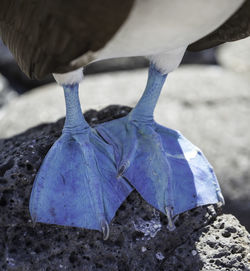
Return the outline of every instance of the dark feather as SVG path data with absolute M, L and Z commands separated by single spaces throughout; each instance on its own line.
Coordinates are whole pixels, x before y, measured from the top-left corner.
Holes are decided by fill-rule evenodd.
M 77 67 L 69 65 L 70 61 L 88 52 L 94 52 L 103 47 L 112 37 L 126 19 L 135 0 L 107 0 L 103 1 L 97 0 L 8 0 L 2 0 L 0 10 L 0 34 L 4 42 L 13 54 L 22 70 L 27 76 L 39 79 L 52 72 L 65 72 L 76 69 Z
M 210 48 L 221 44 L 227 42 L 234 41 L 245 38 L 250 36 L 250 0 L 246 0 L 239 10 L 237 11 L 222 25 L 217 29 L 208 35 L 201 39 L 195 42 L 188 47 L 188 50 L 193 51 L 198 51 Z

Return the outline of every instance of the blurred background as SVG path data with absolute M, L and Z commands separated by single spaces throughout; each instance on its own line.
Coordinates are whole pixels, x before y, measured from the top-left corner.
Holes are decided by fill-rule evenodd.
M 179 130 L 186 137 L 196 145 L 201 148 L 214 168 L 222 188 L 226 203 L 223 211 L 234 214 L 250 231 L 250 125 L 250 37 L 243 40 L 227 44 L 211 49 L 195 53 L 187 52 L 179 69 L 169 75 L 161 95 L 155 114 L 158 122 L 168 127 Z M 52 77 L 48 77 L 41 81 L 29 80 L 20 70 L 8 49 L 0 42 L 0 140 L 21 133 L 34 126 L 43 123 L 56 121 L 65 115 L 65 109 L 62 89 L 55 84 Z M 100 109 L 111 104 L 134 106 L 142 93 L 146 83 L 148 61 L 144 58 L 130 58 L 114 59 L 91 64 L 85 70 L 86 77 L 80 87 L 80 95 L 83 111 L 90 109 Z

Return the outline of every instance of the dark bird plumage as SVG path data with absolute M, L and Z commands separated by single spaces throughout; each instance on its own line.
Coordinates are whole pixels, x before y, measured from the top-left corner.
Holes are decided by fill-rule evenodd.
M 69 65 L 70 61 L 88 52 L 94 52 L 103 47 L 117 31 L 127 17 L 133 4 L 134 0 L 105 0 L 105 4 L 100 4 L 100 0 L 72 0 L 68 1 L 56 0 L 23 0 L 19 1 L 13 0 L 2 0 L 0 10 L 0 35 L 5 43 L 16 59 L 18 64 L 24 73 L 30 77 L 40 79 L 50 73 L 61 73 L 76 69 L 77 67 Z
M 235 41 L 250 36 L 250 0 L 246 0 L 244 4 L 222 25 L 217 29 L 208 35 L 197 41 L 188 46 L 188 50 L 193 51 L 197 51 L 207 49 L 221 44 L 227 42 Z

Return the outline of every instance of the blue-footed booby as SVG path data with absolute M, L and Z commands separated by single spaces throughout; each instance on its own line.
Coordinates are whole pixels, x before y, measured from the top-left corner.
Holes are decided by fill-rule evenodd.
M 39 79 L 52 72 L 56 81 L 63 87 L 66 101 L 66 118 L 61 137 L 56 141 L 46 156 L 34 182 L 30 200 L 30 213 L 34 222 L 39 222 L 92 229 L 102 231 L 105 239 L 109 237 L 109 224 L 119 207 L 134 188 L 147 202 L 167 216 L 169 230 L 174 230 L 175 217 L 181 213 L 198 206 L 223 202 L 223 197 L 213 169 L 201 151 L 177 131 L 162 126 L 154 121 L 153 113 L 163 85 L 168 74 L 178 67 L 186 50 L 200 50 L 212 47 L 224 42 L 239 39 L 250 35 L 250 1 L 238 0 L 186 0 L 108 0 L 104 1 L 92 0 L 18 0 L 2 0 L 0 12 L 0 35 L 13 54 L 24 73 L 29 77 Z M 95 61 L 111 58 L 132 56 L 145 56 L 150 60 L 150 64 L 146 88 L 141 98 L 133 110 L 125 117 L 101 124 L 92 129 L 83 117 L 78 96 L 78 84 L 83 80 L 83 67 Z

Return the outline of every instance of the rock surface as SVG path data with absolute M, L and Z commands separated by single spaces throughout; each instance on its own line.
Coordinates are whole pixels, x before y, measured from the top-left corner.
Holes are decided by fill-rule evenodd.
M 214 66 L 185 66 L 169 75 L 165 84 L 155 112 L 156 120 L 161 124 L 181 131 L 194 144 L 201 148 L 214 168 L 222 188 L 226 201 L 225 211 L 234 215 L 250 230 L 250 220 L 249 216 L 250 210 L 250 132 L 249 128 L 250 110 L 250 80 L 243 75 Z M 0 137 L 9 136 L 41 123 L 55 121 L 65 114 L 63 91 L 57 85 L 53 84 L 36 90 L 32 93 L 26 94 L 17 99 L 4 109 L 0 115 Z M 97 109 L 112 104 L 125 104 L 133 107 L 138 100 L 145 86 L 147 75 L 147 70 L 139 70 L 130 72 L 121 72 L 87 76 L 80 87 L 81 100 L 84 111 L 91 108 Z
M 53 124 L 41 125 L 31 129 L 24 133 L 5 140 L 0 140 L 0 270 L 121 270 L 166 270 L 170 271 L 187 270 L 218 270 L 227 271 L 250 270 L 250 257 L 249 253 L 250 241 L 250 236 L 243 226 L 242 227 L 234 216 L 221 214 L 217 206 L 200 207 L 181 215 L 176 223 L 177 228 L 173 233 L 166 230 L 167 218 L 143 201 L 137 193 L 133 192 L 119 209 L 115 218 L 110 225 L 111 229 L 110 238 L 103 242 L 101 233 L 89 230 L 63 227 L 41 224 L 32 225 L 28 210 L 28 203 L 32 185 L 35 175 L 44 157 L 51 146 L 62 131 L 63 119 Z M 85 114 L 86 119 L 92 124 L 105 121 L 124 116 L 130 109 L 126 107 L 111 106 L 99 112 L 92 110 Z

